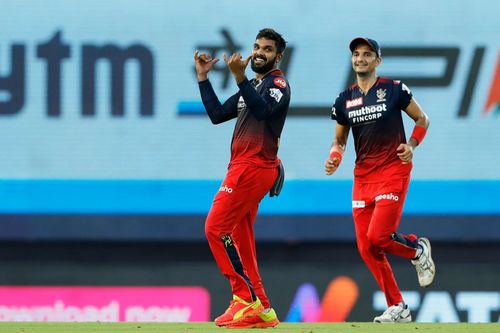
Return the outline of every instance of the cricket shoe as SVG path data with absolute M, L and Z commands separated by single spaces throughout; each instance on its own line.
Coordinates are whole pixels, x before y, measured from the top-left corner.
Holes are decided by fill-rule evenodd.
M 271 308 L 254 315 L 252 315 L 237 321 L 232 324 L 226 326 L 226 328 L 264 328 L 275 327 L 280 323 L 277 317 L 275 310 Z
M 427 287 L 433 282 L 436 270 L 431 254 L 431 248 L 430 241 L 426 238 L 418 238 L 418 244 L 422 249 L 422 253 L 418 259 L 412 260 L 412 264 L 415 265 L 419 283 L 421 287 Z
M 264 310 L 264 308 L 259 299 L 253 302 L 247 302 L 235 295 L 233 295 L 233 299 L 227 309 L 223 314 L 216 318 L 214 322 L 218 326 L 226 326 L 234 323 L 247 317 L 258 314 Z
M 381 315 L 374 318 L 374 322 L 379 323 L 404 323 L 411 322 L 412 320 L 409 308 L 404 302 L 397 304 L 390 307 Z

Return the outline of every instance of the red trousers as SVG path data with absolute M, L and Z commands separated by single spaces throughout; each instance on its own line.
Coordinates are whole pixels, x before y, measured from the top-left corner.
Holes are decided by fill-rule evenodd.
M 384 292 L 388 306 L 395 305 L 403 300 L 389 263 L 385 254 L 388 253 L 410 259 L 415 258 L 417 248 L 396 240 L 393 236 L 398 228 L 409 183 L 409 176 L 397 180 L 375 183 L 366 183 L 354 182 L 353 193 L 353 215 L 355 226 L 358 251 L 375 278 L 380 288 Z
M 269 301 L 264 289 L 258 269 L 253 226 L 257 213 L 259 203 L 268 192 L 276 180 L 278 173 L 277 168 L 261 168 L 244 164 L 230 165 L 225 178 L 214 199 L 205 224 L 205 231 L 211 251 L 222 274 L 229 279 L 233 293 L 248 302 L 253 301 L 258 296 L 265 308 L 270 307 Z

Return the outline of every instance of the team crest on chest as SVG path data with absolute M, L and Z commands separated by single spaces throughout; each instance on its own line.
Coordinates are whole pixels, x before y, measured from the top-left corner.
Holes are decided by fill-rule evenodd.
M 377 102 L 382 102 L 386 101 L 386 89 L 383 89 L 381 88 L 376 91 L 377 98 Z

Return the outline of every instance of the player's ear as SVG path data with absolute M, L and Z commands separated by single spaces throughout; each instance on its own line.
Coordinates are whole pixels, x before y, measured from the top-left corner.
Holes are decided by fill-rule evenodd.
M 281 61 L 283 56 L 283 52 L 279 53 L 277 53 L 276 60 L 276 64 L 277 64 Z
M 381 64 L 382 60 L 382 58 L 381 57 L 377 57 L 377 61 L 376 59 L 377 63 L 377 66 Z

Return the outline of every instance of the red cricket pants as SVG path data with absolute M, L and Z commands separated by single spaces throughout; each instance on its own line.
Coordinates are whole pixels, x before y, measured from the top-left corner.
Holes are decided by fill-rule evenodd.
M 353 215 L 356 231 L 357 247 L 362 258 L 375 278 L 380 288 L 384 292 L 388 306 L 395 305 L 403 300 L 400 291 L 393 274 L 392 269 L 384 253 L 388 253 L 411 259 L 416 256 L 416 249 L 395 240 L 391 236 L 398 228 L 407 191 L 410 177 L 406 176 L 400 179 L 376 183 L 363 183 L 354 181 L 353 194 Z
M 222 274 L 229 279 L 233 293 L 248 302 L 253 301 L 258 297 L 266 309 L 270 306 L 268 298 L 264 290 L 257 263 L 253 225 L 257 214 L 259 204 L 275 182 L 278 174 L 277 168 L 262 168 L 245 164 L 237 164 L 230 166 L 223 182 L 213 201 L 212 206 L 208 214 L 205 225 L 205 231 L 211 251 Z

